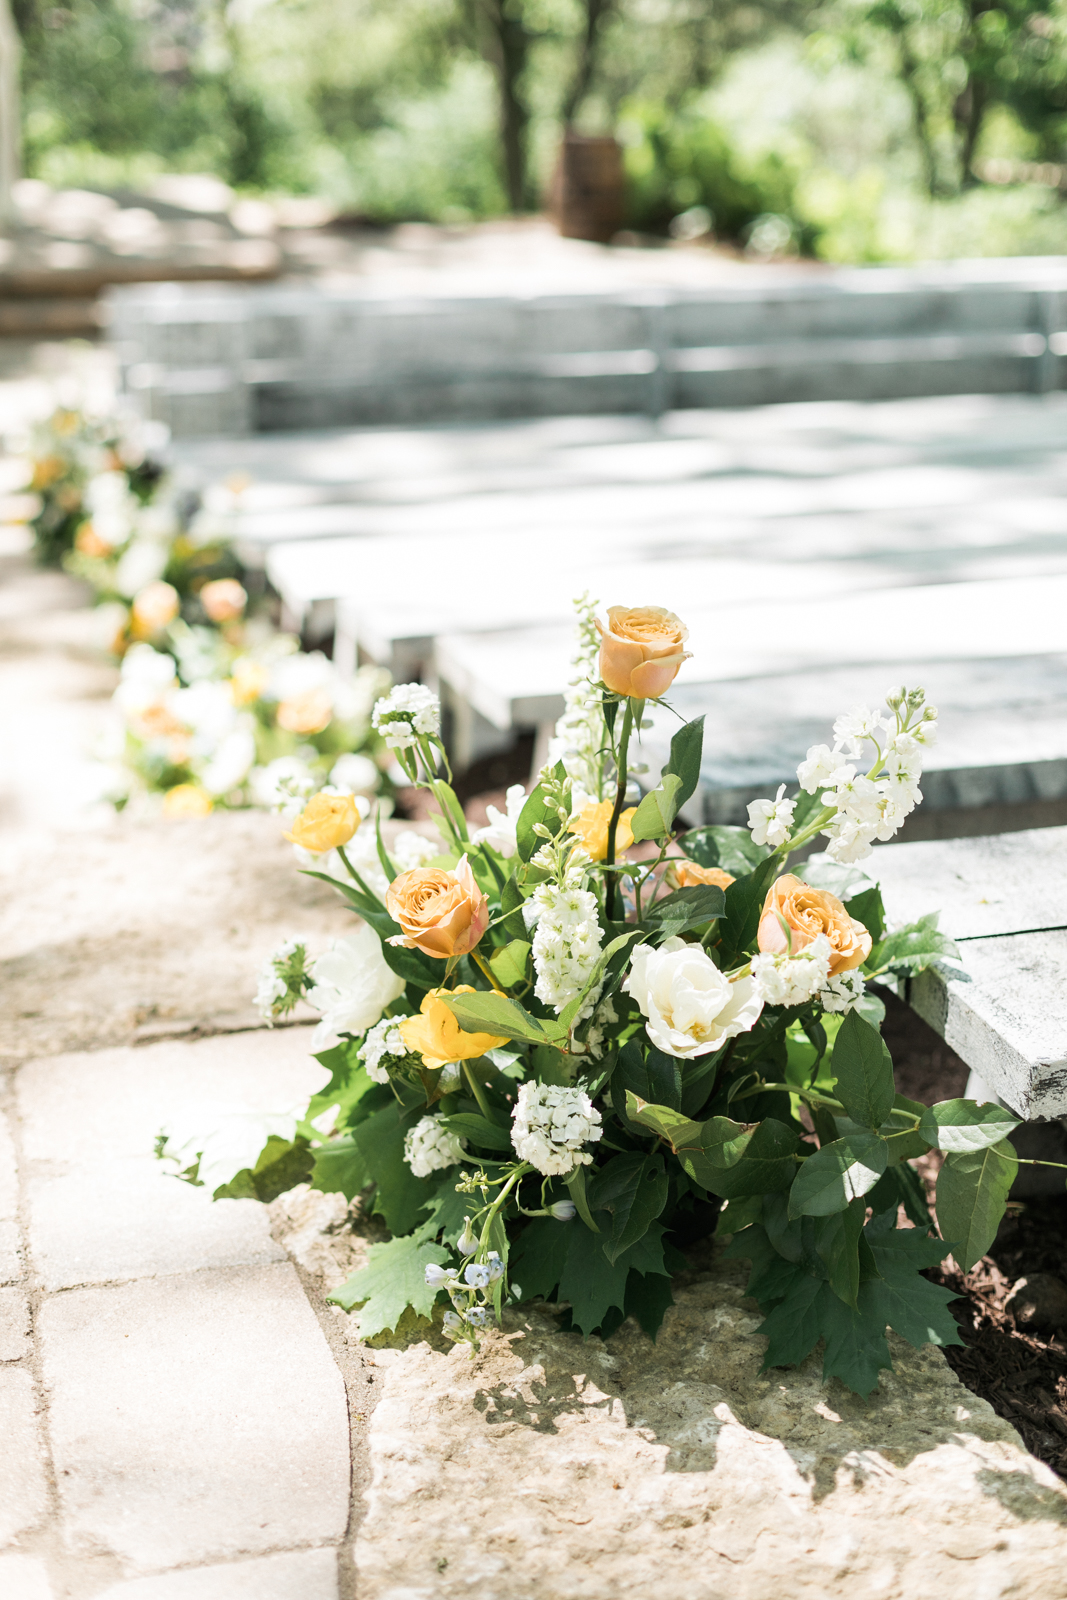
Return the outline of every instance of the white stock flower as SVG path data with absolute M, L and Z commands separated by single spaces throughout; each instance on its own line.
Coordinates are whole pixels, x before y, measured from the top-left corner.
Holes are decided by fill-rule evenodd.
M 505 859 L 513 859 L 517 850 L 516 832 L 518 820 L 527 798 L 524 786 L 518 783 L 508 788 L 506 795 L 506 810 L 503 814 L 494 805 L 487 805 L 488 824 L 474 832 L 470 839 L 473 844 L 487 844 Z
M 808 748 L 806 759 L 798 766 L 797 777 L 801 788 L 808 793 L 813 793 L 819 788 L 838 781 L 838 774 L 847 761 L 845 754 L 839 750 L 832 750 L 825 743 Z
M 840 814 L 859 824 L 878 824 L 880 820 L 882 795 L 877 783 L 865 776 L 844 776 L 846 770 L 852 773 L 850 769 L 843 769 L 839 775 L 836 788 L 828 791 L 822 796 L 823 804 L 836 806 Z
M 446 1129 L 435 1116 L 425 1116 L 407 1132 L 404 1144 L 404 1158 L 415 1177 L 425 1177 L 436 1171 L 452 1166 L 462 1160 L 465 1148 L 462 1141 Z
M 270 1024 L 278 1013 L 276 1009 L 279 1003 L 287 998 L 289 988 L 281 969 L 285 968 L 294 954 L 301 949 L 306 949 L 307 940 L 299 938 L 290 938 L 275 948 L 267 958 L 259 973 L 254 1001 L 256 1007 L 263 1020 Z
M 864 859 L 872 853 L 872 841 L 878 836 L 881 823 L 863 824 L 843 815 L 838 815 L 823 832 L 829 841 L 825 852 L 828 858 L 841 864 L 851 864 Z
M 598 907 L 595 896 L 586 889 L 545 884 L 537 889 L 524 908 L 529 914 L 527 925 L 536 923 L 532 946 L 532 956 L 537 978 L 535 993 L 542 1002 L 553 1006 L 557 1014 L 580 993 L 592 972 L 599 955 L 603 936 L 597 918 Z M 599 987 L 588 998 L 575 1024 L 590 1015 L 599 997 Z
M 357 1055 L 362 1062 L 369 1076 L 376 1082 L 385 1083 L 389 1082 L 389 1073 L 384 1063 L 391 1058 L 402 1059 L 409 1053 L 398 1027 L 399 1022 L 408 1018 L 389 1017 L 383 1019 L 369 1029 Z
M 584 1090 L 543 1084 L 527 1081 L 521 1085 L 512 1118 L 512 1144 L 521 1160 L 528 1162 L 545 1176 L 563 1175 L 573 1170 L 575 1166 L 591 1164 L 592 1156 L 581 1147 L 601 1138 L 601 1116 Z
M 854 969 L 829 977 L 826 983 L 819 992 L 818 998 L 824 1010 L 829 1013 L 846 1013 L 854 1008 L 865 992 L 865 986 L 862 974 Z
M 316 780 L 308 764 L 295 755 L 276 758 L 264 767 L 256 768 L 251 772 L 250 785 L 254 804 L 289 817 L 299 814 L 307 797 L 316 787 Z
M 630 971 L 621 988 L 634 999 L 646 1020 L 646 1031 L 651 1042 L 665 1053 L 686 1060 L 712 1052 L 731 1037 L 750 1030 L 758 1018 L 763 1004 L 750 978 L 739 978 L 731 982 L 701 947 L 676 937 L 666 940 L 661 947 L 639 944 L 632 953 Z
M 386 1006 L 403 994 L 404 982 L 385 962 L 379 938 L 372 928 L 364 923 L 348 938 L 334 942 L 328 951 L 312 964 L 313 986 L 307 993 L 308 1002 L 322 1014 L 312 1040 L 312 1051 L 323 1050 L 337 1043 L 339 1034 L 361 1035 L 379 1021 Z
M 861 752 L 864 741 L 875 738 L 890 725 L 877 710 L 861 706 L 856 706 L 837 718 L 833 726 L 833 732 L 838 743 L 849 747 L 851 754 L 858 756 Z
M 353 867 L 360 875 L 369 888 L 383 901 L 390 882 L 380 863 L 374 829 L 369 826 L 360 830 L 345 848 Z M 409 828 L 398 833 L 388 847 L 388 854 L 399 874 L 422 867 L 441 852 L 442 846 L 440 839 L 429 839 Z
M 803 1004 L 826 986 L 830 961 L 834 952 L 825 934 L 820 934 L 798 954 L 764 952 L 752 960 L 752 979 L 763 1002 L 772 1006 L 794 1007 Z
M 565 693 L 565 710 L 557 723 L 547 752 L 547 766 L 551 768 L 561 761 L 572 786 L 572 811 L 580 811 L 585 804 L 603 799 L 605 786 L 613 776 L 612 763 L 604 754 L 604 724 L 601 694 L 598 688 L 600 642 L 595 623 L 596 603 L 583 596 L 574 602 L 577 615 L 577 647 L 572 663 L 574 674 Z
M 754 843 L 759 846 L 769 845 L 774 849 L 785 842 L 790 832 L 796 801 L 784 799 L 785 785 L 779 786 L 775 801 L 760 799 L 748 804 L 749 825 Z
M 415 744 L 419 735 L 435 737 L 440 734 L 440 702 L 438 696 L 425 685 L 414 683 L 394 686 L 387 695 L 375 704 L 372 714 L 372 725 L 382 736 L 387 746 L 395 750 L 404 750 Z

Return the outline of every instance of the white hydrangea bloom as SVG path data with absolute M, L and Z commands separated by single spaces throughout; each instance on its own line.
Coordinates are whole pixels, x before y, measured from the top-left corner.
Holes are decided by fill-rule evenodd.
M 372 1080 L 386 1084 L 389 1080 L 389 1073 L 384 1063 L 390 1058 L 401 1059 L 409 1053 L 398 1026 L 399 1022 L 408 1018 L 389 1017 L 383 1019 L 368 1030 L 364 1041 L 357 1053 Z
M 846 1013 L 854 1008 L 865 992 L 865 986 L 863 976 L 858 970 L 854 969 L 830 977 L 819 993 L 818 998 L 825 1011 L 831 1013 Z
M 757 993 L 766 1005 L 792 1007 L 803 1004 L 826 987 L 832 948 L 826 936 L 820 933 L 804 950 L 796 954 L 763 952 L 753 959 L 751 970 Z
M 512 1118 L 512 1143 L 520 1159 L 528 1162 L 545 1176 L 564 1175 L 578 1165 L 591 1164 L 592 1156 L 581 1147 L 601 1138 L 601 1116 L 585 1091 L 575 1088 L 546 1085 L 528 1081 L 521 1085 Z
M 415 1177 L 425 1177 L 436 1171 L 455 1165 L 463 1158 L 464 1146 L 462 1141 L 443 1127 L 439 1119 L 433 1116 L 425 1116 L 408 1131 L 404 1145 L 404 1157 Z
M 382 736 L 387 746 L 395 750 L 404 750 L 415 744 L 419 735 L 435 737 L 440 733 L 440 702 L 438 696 L 425 685 L 413 683 L 394 686 L 389 693 L 375 704 L 372 714 L 372 725 Z
M 779 786 L 775 801 L 761 799 L 751 802 L 748 806 L 749 825 L 754 843 L 759 846 L 769 845 L 774 849 L 785 842 L 790 833 L 796 801 L 784 799 L 785 785 Z
M 553 884 L 544 884 L 537 889 L 524 909 L 528 926 L 535 922 L 532 955 L 537 978 L 535 989 L 537 997 L 560 1013 L 585 985 L 599 956 L 603 937 L 597 918 L 597 901 L 591 892 L 576 885 L 562 888 Z M 590 995 L 575 1023 L 591 1014 L 599 997 L 598 989 Z
M 502 813 L 494 805 L 487 805 L 488 824 L 474 832 L 470 839 L 473 844 L 487 844 L 505 859 L 512 859 L 517 851 L 517 823 L 527 798 L 525 787 L 519 783 L 508 788 L 506 792 L 506 812 Z

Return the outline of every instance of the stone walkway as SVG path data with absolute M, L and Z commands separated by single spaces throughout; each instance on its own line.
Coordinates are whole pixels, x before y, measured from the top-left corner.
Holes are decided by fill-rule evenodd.
M 253 1029 L 248 1005 L 256 966 L 281 932 L 307 932 L 317 946 L 349 924 L 328 890 L 296 875 L 274 818 L 246 815 L 167 825 L 83 812 L 74 798 L 86 773 L 78 744 L 99 717 L 112 677 L 90 653 L 76 587 L 28 570 L 13 538 L 7 548 L 0 641 L 0 738 L 3 750 L 0 973 L 4 993 L 0 1133 L 0 1592 L 6 1600 L 454 1600 L 597 1600 L 655 1591 L 671 1600 L 790 1600 L 811 1594 L 908 1600 L 929 1590 L 1040 1600 L 1067 1598 L 1067 1489 L 1023 1451 L 1013 1430 L 959 1384 L 937 1352 L 897 1347 L 898 1369 L 866 1403 L 820 1381 L 816 1365 L 761 1375 L 762 1343 L 736 1267 L 696 1259 L 656 1346 L 629 1324 L 606 1343 L 561 1333 L 543 1307 L 513 1314 L 472 1363 L 423 1323 L 385 1349 L 363 1347 L 323 1293 L 359 1263 L 369 1231 L 337 1196 L 219 1204 L 170 1178 L 151 1154 L 160 1124 L 206 1099 L 282 1110 L 321 1082 L 304 1027 Z

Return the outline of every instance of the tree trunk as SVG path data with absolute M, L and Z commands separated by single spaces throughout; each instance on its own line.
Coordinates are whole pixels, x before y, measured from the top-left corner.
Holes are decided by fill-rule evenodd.
M 570 129 L 583 100 L 588 92 L 595 74 L 601 27 L 612 7 L 614 0 L 585 0 L 585 25 L 579 47 L 578 59 L 574 76 L 562 107 L 562 118 L 565 129 Z
M 20 44 L 8 0 L 0 0 L 0 221 L 7 223 L 15 219 L 13 188 L 21 173 L 20 160 L 19 68 Z
M 510 208 L 514 213 L 527 209 L 529 203 L 527 161 L 527 137 L 530 114 L 522 92 L 522 80 L 527 65 L 531 35 L 525 24 L 518 0 L 485 0 L 483 11 L 492 33 L 492 57 L 497 73 L 500 98 L 500 126 L 505 181 Z

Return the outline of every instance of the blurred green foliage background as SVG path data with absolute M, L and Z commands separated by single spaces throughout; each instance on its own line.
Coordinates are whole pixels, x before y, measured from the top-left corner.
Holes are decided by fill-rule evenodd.
M 315 193 L 350 213 L 383 223 L 412 218 L 455 223 L 539 207 L 565 127 L 616 135 L 625 146 L 630 230 L 693 237 L 706 228 L 756 255 L 804 254 L 861 262 L 967 255 L 1067 252 L 1067 0 L 599 0 L 160 0 L 11 0 L 22 40 L 26 172 L 56 185 L 136 186 L 165 171 L 212 172 L 245 193 Z

